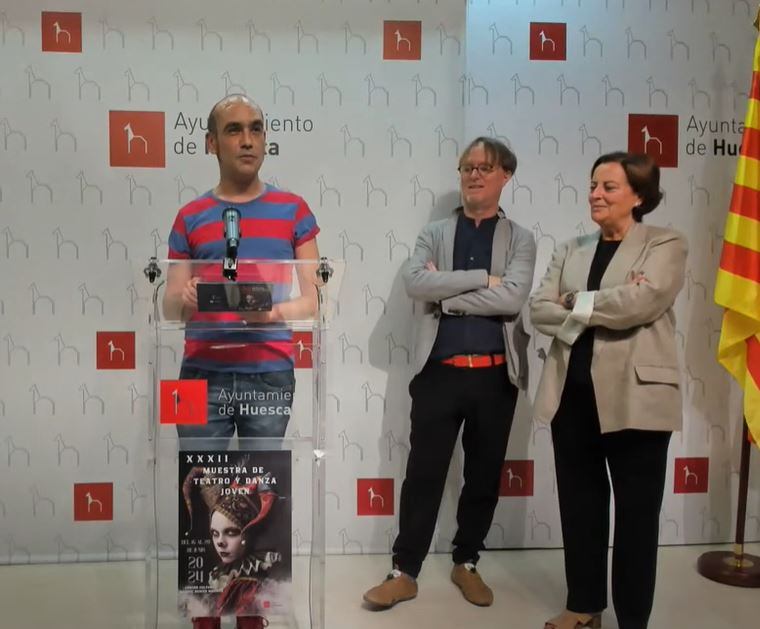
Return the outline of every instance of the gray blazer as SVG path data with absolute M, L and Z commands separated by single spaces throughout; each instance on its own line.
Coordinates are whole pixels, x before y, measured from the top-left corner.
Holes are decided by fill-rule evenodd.
M 596 326 L 591 372 L 602 432 L 606 433 L 630 428 L 669 431 L 681 429 L 682 404 L 675 334 L 675 318 L 672 307 L 684 283 L 687 243 L 684 237 L 674 230 L 637 223 L 630 228 L 611 261 L 601 281 L 600 289 L 587 294 L 592 305 L 589 317 L 577 317 L 578 301 L 572 313 L 557 302 L 559 296 L 569 291 L 585 291 L 590 268 L 600 233 L 575 238 L 557 247 L 545 275 L 530 299 L 531 320 L 536 329 L 553 338 L 544 366 L 534 404 L 534 417 L 540 421 L 551 422 L 558 408 L 565 382 L 571 346 L 580 331 L 589 326 Z M 644 281 L 637 284 L 630 279 L 643 273 Z
M 417 239 L 413 255 L 406 266 L 403 275 L 407 293 L 412 298 L 423 302 L 423 313 L 417 317 L 415 329 L 414 358 L 415 373 L 419 373 L 427 362 L 436 338 L 441 314 L 464 315 L 501 316 L 504 322 L 504 334 L 509 378 L 512 383 L 522 388 L 527 386 L 527 346 L 529 338 L 523 327 L 520 315 L 531 289 L 536 257 L 536 244 L 532 233 L 507 218 L 500 208 L 493 242 L 490 274 L 487 270 L 453 270 L 453 251 L 458 214 L 431 223 L 423 228 Z M 494 288 L 487 288 L 489 275 L 502 276 L 502 284 Z M 435 264 L 437 271 L 428 271 L 424 266 L 429 260 Z

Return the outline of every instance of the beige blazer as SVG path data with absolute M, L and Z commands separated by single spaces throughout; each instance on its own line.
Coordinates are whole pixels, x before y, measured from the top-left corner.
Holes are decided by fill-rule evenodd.
M 531 319 L 535 329 L 553 338 L 544 366 L 534 404 L 534 415 L 539 421 L 550 422 L 558 409 L 565 382 L 571 346 L 580 331 L 589 326 L 596 326 L 591 372 L 602 433 L 630 428 L 673 431 L 680 430 L 682 422 L 682 405 L 675 333 L 674 302 L 684 283 L 687 243 L 684 237 L 674 230 L 637 223 L 630 228 L 611 261 L 601 281 L 600 289 L 586 294 L 586 302 L 593 305 L 581 312 L 583 299 L 578 299 L 572 312 L 558 303 L 559 296 L 569 291 L 585 291 L 591 264 L 601 232 L 573 239 L 557 247 L 544 277 L 529 299 Z M 634 283 L 631 278 L 643 274 L 644 282 Z

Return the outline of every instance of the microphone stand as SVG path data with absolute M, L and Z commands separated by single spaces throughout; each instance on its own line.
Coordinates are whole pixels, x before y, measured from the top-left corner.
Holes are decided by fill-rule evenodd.
M 223 264 L 222 273 L 224 277 L 231 281 L 236 281 L 237 277 L 237 252 L 235 248 L 229 246 L 228 243 L 226 256 L 223 260 Z
M 225 278 L 231 281 L 236 281 L 237 277 L 237 259 L 239 240 L 241 236 L 240 229 L 240 211 L 233 207 L 228 207 L 222 213 L 222 219 L 224 223 L 224 234 L 226 241 L 226 254 L 223 261 L 222 269 L 222 273 Z

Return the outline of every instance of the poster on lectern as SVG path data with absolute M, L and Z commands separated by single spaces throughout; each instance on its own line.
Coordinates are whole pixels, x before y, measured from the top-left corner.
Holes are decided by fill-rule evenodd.
M 284 613 L 289 609 L 292 563 L 291 451 L 287 450 L 218 451 L 200 450 L 182 450 L 179 455 L 178 599 L 180 611 L 187 616 L 268 616 Z

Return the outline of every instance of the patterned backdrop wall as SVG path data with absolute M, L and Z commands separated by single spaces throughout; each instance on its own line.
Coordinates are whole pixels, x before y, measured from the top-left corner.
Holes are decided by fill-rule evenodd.
M 520 161 L 501 203 L 516 221 L 534 230 L 539 245 L 538 276 L 543 272 L 555 242 L 593 229 L 585 203 L 588 169 L 599 152 L 626 147 L 651 153 L 662 164 L 666 200 L 650 221 L 683 229 L 691 243 L 687 283 L 676 305 L 684 371 L 685 428 L 672 442 L 661 533 L 663 543 L 727 541 L 734 527 L 741 399 L 714 359 L 721 318 L 711 295 L 746 101 L 754 36 L 750 3 L 743 0 L 383 0 L 230 0 L 213 7 L 198 0 L 168 3 L 71 1 L 21 4 L 0 0 L 0 559 L 0 563 L 138 558 L 147 544 L 149 381 L 149 288 L 140 271 L 150 255 L 165 256 L 168 231 L 178 208 L 216 183 L 216 160 L 204 154 L 205 119 L 211 104 L 227 93 L 244 92 L 259 101 L 267 115 L 269 153 L 262 173 L 267 181 L 305 196 L 321 224 L 321 254 L 346 260 L 348 268 L 329 347 L 327 544 L 330 552 L 387 552 L 396 533 L 398 498 L 407 452 L 412 306 L 399 277 L 421 225 L 450 211 L 458 202 L 456 158 L 467 141 L 479 133 L 499 137 L 511 144 Z M 503 495 L 487 540 L 489 547 L 558 546 L 561 542 L 549 430 L 531 422 L 530 401 L 523 397 L 519 405 L 501 485 Z M 461 467 L 460 454 L 455 455 L 434 545 L 441 552 L 450 548 Z M 760 540 L 760 466 L 754 457 L 747 537 Z M 531 395 L 549 342 L 536 335 L 531 344 Z

